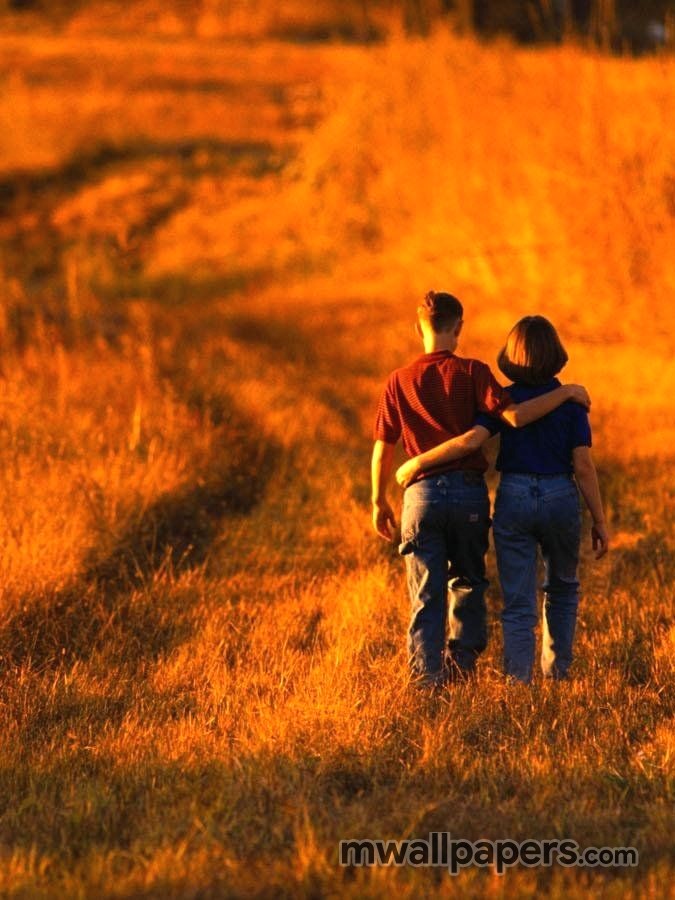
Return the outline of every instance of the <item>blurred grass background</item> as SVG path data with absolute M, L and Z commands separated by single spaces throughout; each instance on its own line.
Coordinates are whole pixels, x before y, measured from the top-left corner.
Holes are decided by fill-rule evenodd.
M 0 891 L 9 897 L 424 896 L 430 895 L 669 896 L 673 823 L 673 416 L 672 307 L 675 213 L 674 62 L 668 51 L 668 4 L 646 10 L 644 21 L 663 23 L 665 40 L 647 49 L 629 35 L 627 6 L 600 4 L 572 28 L 540 3 L 510 26 L 505 4 L 259 3 L 6 5 L 0 57 L 0 514 L 4 536 L 0 550 Z M 509 327 L 522 313 L 543 312 L 557 324 L 572 358 L 564 376 L 590 387 L 598 461 L 616 546 L 608 562 L 595 566 L 585 557 L 576 682 L 562 690 L 538 684 L 531 693 L 509 691 L 500 681 L 499 594 L 491 565 L 492 640 L 478 682 L 424 706 L 405 692 L 404 634 L 407 605 L 400 559 L 371 535 L 367 508 L 370 428 L 376 398 L 387 372 L 418 351 L 411 325 L 417 298 L 430 287 L 452 289 L 466 303 L 467 325 L 460 352 L 492 361 Z M 432 829 L 467 838 L 574 837 L 581 845 L 637 845 L 642 858 L 638 871 L 513 870 L 503 878 L 472 870 L 454 881 L 441 872 L 392 869 L 354 872 L 337 868 L 337 841 L 348 836 L 424 836 Z

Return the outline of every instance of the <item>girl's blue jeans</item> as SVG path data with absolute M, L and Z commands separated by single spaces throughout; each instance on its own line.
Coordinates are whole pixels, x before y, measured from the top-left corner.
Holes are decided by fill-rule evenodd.
M 428 684 L 440 684 L 453 674 L 472 673 L 477 658 L 487 644 L 486 610 L 484 595 L 488 583 L 485 577 L 485 561 L 490 523 L 488 494 L 482 473 L 456 471 L 426 478 L 408 487 L 404 496 L 401 526 L 402 541 L 398 551 L 405 557 L 411 608 L 411 616 L 408 634 L 409 659 L 413 676 Z
M 547 476 L 503 473 L 497 493 L 494 516 L 494 539 L 503 598 L 504 669 L 506 674 L 527 683 L 531 680 L 535 653 L 535 629 L 537 622 L 537 552 L 540 547 L 545 567 L 541 666 L 545 676 L 561 679 L 566 677 L 571 663 L 579 594 L 577 575 L 580 540 L 580 508 L 577 487 L 570 475 Z

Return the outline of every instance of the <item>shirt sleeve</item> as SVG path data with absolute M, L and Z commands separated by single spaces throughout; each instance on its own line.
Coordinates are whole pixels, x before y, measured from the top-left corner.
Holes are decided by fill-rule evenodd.
M 489 431 L 491 435 L 497 434 L 501 429 L 501 420 L 483 413 L 478 413 L 475 418 L 474 425 L 480 425 Z
M 373 431 L 373 440 L 380 440 L 393 445 L 399 440 L 401 433 L 401 424 L 395 392 L 395 376 L 392 374 L 380 398 Z
M 589 418 L 587 411 L 579 404 L 572 403 L 573 412 L 572 433 L 572 447 L 585 446 L 592 447 L 592 436 Z
M 511 397 L 507 390 L 498 383 L 488 366 L 483 363 L 477 362 L 473 365 L 472 375 L 476 405 L 479 411 L 485 413 L 497 416 L 512 403 Z

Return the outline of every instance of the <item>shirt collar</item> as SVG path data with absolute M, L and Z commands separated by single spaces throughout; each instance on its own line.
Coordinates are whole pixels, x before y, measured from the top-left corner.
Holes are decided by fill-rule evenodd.
M 452 351 L 445 349 L 441 349 L 428 353 L 424 353 L 419 357 L 419 361 L 434 361 L 446 358 L 454 357 L 454 353 Z
M 533 384 L 525 382 L 514 382 L 513 386 L 522 387 L 530 389 L 553 389 L 562 385 L 557 377 L 555 377 L 546 382 L 538 384 Z

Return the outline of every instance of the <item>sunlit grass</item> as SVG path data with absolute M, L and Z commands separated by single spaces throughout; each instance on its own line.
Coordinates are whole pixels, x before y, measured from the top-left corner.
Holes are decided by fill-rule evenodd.
M 662 896 L 672 876 L 674 642 L 671 399 L 675 378 L 670 350 L 673 216 L 672 60 L 609 60 L 566 48 L 525 53 L 504 45 L 487 48 L 440 33 L 426 42 L 397 40 L 377 48 L 222 44 L 180 38 L 171 45 L 95 38 L 5 38 L 16 69 L 0 99 L 4 135 L 1 280 L 0 577 L 0 892 L 9 896 L 449 896 L 453 895 Z M 616 546 L 609 561 L 593 565 L 586 545 L 575 682 L 513 691 L 500 678 L 499 593 L 490 559 L 492 638 L 477 682 L 427 702 L 407 691 L 404 644 L 407 608 L 401 560 L 369 531 L 367 475 L 371 419 L 387 371 L 419 351 L 411 323 L 418 293 L 431 286 L 453 288 L 464 300 L 468 318 L 460 352 L 493 361 L 507 329 L 522 312 L 543 312 L 557 323 L 572 358 L 564 377 L 585 382 L 593 395 L 595 450 Z M 636 845 L 641 867 L 622 873 L 517 869 L 505 875 L 390 869 L 352 872 L 337 867 L 337 841 L 351 836 L 422 837 L 436 829 L 466 838 L 574 837 L 582 845 Z

